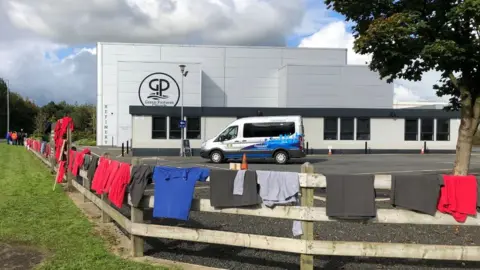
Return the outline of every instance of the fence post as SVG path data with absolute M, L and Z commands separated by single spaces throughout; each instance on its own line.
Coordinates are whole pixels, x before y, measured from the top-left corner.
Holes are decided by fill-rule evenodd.
M 306 207 L 314 207 L 314 187 L 301 187 L 301 206 Z M 310 241 L 314 240 L 313 227 L 314 224 L 313 221 L 302 221 L 303 234 L 302 237 L 303 240 Z M 301 254 L 300 261 L 300 270 L 313 270 L 313 255 Z M 307 162 L 301 165 L 301 173 L 311 174 L 315 173 L 314 172 L 314 168 L 312 164 Z
M 127 140 L 126 143 L 126 154 L 129 154 L 129 140 Z
M 111 217 L 105 212 L 102 210 L 101 214 L 101 218 L 103 223 L 108 223 L 112 221 Z M 108 205 L 109 205 L 108 196 L 107 194 L 103 193 L 102 192 L 101 197 L 102 202 Z
M 130 249 L 131 251 L 131 255 L 134 257 L 140 257 L 144 256 L 144 239 L 141 237 L 131 234 L 130 236 L 131 242 L 130 240 L 131 245 Z M 131 206 L 131 220 L 132 224 L 135 223 L 143 223 L 144 219 L 143 215 L 144 213 L 142 208 L 137 208 L 133 206 Z M 140 164 L 139 159 L 134 157 L 131 162 L 132 166 L 138 165 Z
M 67 154 L 66 155 L 67 173 L 67 177 L 66 190 L 70 190 L 72 186 L 73 175 L 68 169 L 70 162 L 74 162 L 71 160 L 70 159 L 70 151 L 72 147 L 72 134 L 70 125 L 68 125 L 67 128 L 67 140 L 65 149 Z

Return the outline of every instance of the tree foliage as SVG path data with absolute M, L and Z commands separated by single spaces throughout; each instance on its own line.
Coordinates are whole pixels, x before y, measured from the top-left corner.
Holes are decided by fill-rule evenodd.
M 10 130 L 19 131 L 22 127 L 28 134 L 34 134 L 40 137 L 44 131 L 46 122 L 55 122 L 65 116 L 69 116 L 73 118 L 75 129 L 73 140 L 82 139 L 95 140 L 96 132 L 96 110 L 95 106 L 88 104 L 69 104 L 64 101 L 57 103 L 52 101 L 41 107 L 13 92 L 10 92 Z M 6 132 L 6 104 L 7 84 L 0 78 L 0 130 L 4 135 Z
M 438 96 L 451 96 L 450 104 L 446 109 L 461 111 L 462 118 L 457 146 L 457 154 L 454 173 L 459 174 L 467 174 L 473 136 L 477 128 L 480 117 L 480 45 L 479 41 L 480 29 L 480 0 L 434 0 L 424 1 L 402 0 L 382 0 L 378 1 L 364 0 L 325 0 L 328 7 L 346 16 L 347 20 L 354 22 L 352 29 L 355 38 L 354 49 L 358 54 L 372 54 L 372 60 L 369 65 L 372 70 L 377 72 L 390 83 L 395 79 L 404 79 L 414 81 L 419 81 L 425 72 L 433 70 L 441 72 L 441 79 L 433 88 Z
M 30 133 L 34 132 L 34 121 L 35 117 L 39 110 L 39 107 L 32 102 L 24 98 L 18 94 L 13 92 L 9 92 L 10 114 L 10 130 L 20 131 L 20 129 L 24 129 L 25 132 Z M 5 81 L 0 78 L 0 133 L 3 138 L 7 131 L 7 85 Z

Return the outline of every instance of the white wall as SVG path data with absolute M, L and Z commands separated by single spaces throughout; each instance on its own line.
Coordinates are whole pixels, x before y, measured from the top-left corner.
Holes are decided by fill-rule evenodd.
M 116 118 L 114 113 L 113 125 L 115 126 L 115 119 L 119 128 L 117 136 L 117 141 L 121 143 L 130 140 L 132 132 L 131 127 L 132 120 L 129 111 L 129 106 L 134 105 L 142 106 L 139 96 L 140 83 L 145 78 L 151 74 L 160 71 L 171 76 L 173 81 L 164 75 L 159 75 L 158 78 L 168 79 L 170 84 L 170 89 L 164 92 L 170 96 L 172 102 L 177 102 L 179 107 L 182 102 L 182 95 L 177 94 L 182 91 L 181 85 L 182 77 L 179 68 L 180 63 L 164 62 L 130 62 L 118 61 L 118 90 L 117 94 L 118 104 Z M 200 64 L 196 63 L 187 63 L 189 72 L 183 83 L 183 99 L 184 106 L 193 107 L 200 107 L 202 98 L 201 87 L 201 82 L 202 72 Z M 142 99 L 149 92 L 148 85 L 149 77 L 142 85 Z M 158 77 L 154 74 L 153 78 Z
M 279 87 L 278 74 L 278 69 L 288 64 L 307 65 L 342 65 L 347 63 L 346 49 L 320 49 L 298 48 L 258 47 L 193 46 L 183 45 L 97 43 L 98 86 L 98 99 L 97 106 L 103 110 L 98 109 L 97 122 L 98 129 L 97 138 L 97 145 L 110 145 L 113 139 L 115 145 L 119 145 L 129 137 L 128 118 L 121 123 L 117 121 L 124 118 L 119 114 L 125 106 L 135 105 L 136 99 L 131 100 L 125 97 L 120 100 L 119 89 L 119 83 L 125 75 L 119 76 L 119 63 L 134 62 L 163 62 L 184 63 L 201 63 L 201 85 L 202 93 L 200 106 L 217 107 L 279 107 L 278 91 Z M 194 68 L 189 64 L 187 68 Z
M 334 108 L 392 108 L 392 104 L 394 93 L 393 84 L 389 84 L 384 81 L 380 80 L 378 74 L 369 70 L 366 66 L 342 65 L 307 66 L 303 65 L 288 65 L 286 68 L 286 74 L 287 93 L 285 98 L 287 107 L 302 108 L 306 107 L 319 108 L 323 107 Z

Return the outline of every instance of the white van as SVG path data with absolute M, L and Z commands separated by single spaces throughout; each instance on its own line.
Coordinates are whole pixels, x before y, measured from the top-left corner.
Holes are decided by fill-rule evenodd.
M 244 153 L 250 159 L 262 158 L 261 159 L 273 158 L 277 164 L 285 164 L 290 158 L 300 158 L 305 157 L 304 144 L 304 135 L 303 120 L 301 116 L 263 116 L 261 117 L 250 117 L 238 119 L 230 124 L 221 132 L 213 138 L 208 140 L 202 144 L 200 155 L 204 158 L 208 158 L 214 163 L 220 163 L 230 159 L 241 159 Z

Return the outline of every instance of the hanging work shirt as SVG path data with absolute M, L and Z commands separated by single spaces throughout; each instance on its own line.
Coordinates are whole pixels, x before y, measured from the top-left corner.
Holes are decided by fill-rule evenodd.
M 209 170 L 202 168 L 185 168 L 163 167 L 158 166 L 154 168 L 153 176 L 154 186 L 154 204 L 153 217 L 168 218 L 183 220 L 188 220 L 196 181 L 205 181 L 209 175 Z

